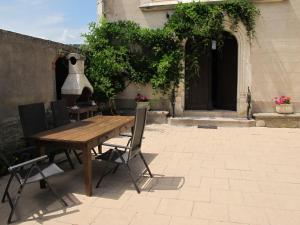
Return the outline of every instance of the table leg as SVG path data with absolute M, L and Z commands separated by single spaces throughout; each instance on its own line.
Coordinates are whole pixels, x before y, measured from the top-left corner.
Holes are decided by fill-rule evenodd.
M 86 148 L 84 149 L 83 150 L 83 155 L 84 173 L 85 191 L 86 195 L 88 196 L 92 196 L 92 162 L 91 153 L 90 149 Z
M 98 145 L 98 154 L 102 154 L 102 145 Z

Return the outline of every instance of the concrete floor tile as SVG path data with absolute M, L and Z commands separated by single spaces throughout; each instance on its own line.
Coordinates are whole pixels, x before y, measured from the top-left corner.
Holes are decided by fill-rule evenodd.
M 151 214 L 139 213 L 135 215 L 130 224 L 131 225 L 165 225 L 169 225 L 171 218 L 170 216 L 163 215 Z
M 279 209 L 288 210 L 300 210 L 300 196 L 288 195 L 280 195 L 278 194 L 274 196 L 274 198 L 277 202 L 278 206 Z
M 101 211 L 94 220 L 94 222 L 90 225 L 98 225 L 101 220 L 102 225 L 103 224 L 108 225 L 129 225 L 133 218 L 136 213 L 133 211 L 121 209 L 105 209 Z
M 205 188 L 210 188 L 223 189 L 228 190 L 229 188 L 229 179 L 223 178 L 213 178 L 203 177 L 201 181 L 200 187 Z
M 270 223 L 270 225 L 299 225 L 300 223 L 300 213 L 299 211 L 295 211 L 281 210 L 267 209 L 266 212 L 268 218 Z
M 243 195 L 244 201 L 246 206 L 251 206 L 263 208 L 279 208 L 279 202 L 275 194 L 261 193 L 243 193 Z
M 225 163 L 222 161 L 218 160 L 218 161 L 213 160 L 207 161 L 209 160 L 204 160 L 202 164 L 200 165 L 205 168 L 220 169 L 224 169 L 225 167 Z
M 150 190 L 148 194 L 149 197 L 164 198 L 177 199 L 179 194 L 179 193 L 178 189 L 174 189 L 174 187 L 172 186 L 159 185 L 161 186 L 157 187 L 156 187 Z
M 187 187 L 183 187 L 180 191 L 178 198 L 184 200 L 196 201 L 200 201 L 209 202 L 210 200 L 210 189 L 208 188 L 201 188 Z
M 215 177 L 218 178 L 229 178 L 240 179 L 242 178 L 242 174 L 240 170 L 236 170 L 220 169 L 215 169 Z
M 238 223 L 224 222 L 214 221 L 210 221 L 209 225 L 249 225 L 251 224 Z M 262 223 L 261 225 L 263 225 Z M 267 225 L 266 223 L 265 225 Z
M 191 201 L 182 200 L 170 199 L 162 199 L 158 208 L 156 211 L 156 213 L 161 214 L 175 216 L 191 216 L 193 206 L 193 202 Z
M 257 225 L 264 224 L 268 224 L 268 221 L 265 212 L 263 208 L 250 207 L 238 206 L 229 206 L 229 210 L 230 220 L 231 222 L 242 223 Z
M 62 214 L 59 212 L 52 213 L 44 215 L 43 218 L 52 217 L 58 217 L 54 219 L 59 222 L 74 224 L 79 224 L 77 225 L 84 224 L 89 224 L 93 222 L 96 217 L 101 211 L 103 209 L 93 207 L 83 206 L 75 206 L 64 210 Z
M 228 221 L 229 217 L 228 216 L 228 207 L 227 205 L 212 203 L 205 203 L 195 202 L 192 214 L 192 217 L 200 218 L 205 219 L 212 219 L 222 221 Z
M 230 191 L 219 189 L 212 189 L 211 192 L 211 201 L 215 203 L 229 204 L 234 205 L 241 205 L 244 203 L 242 193 L 238 191 Z
M 245 192 L 261 192 L 261 191 L 257 182 L 256 181 L 252 181 L 237 179 L 229 179 L 230 189 L 233 190 Z
M 208 225 L 209 221 L 207 220 L 194 218 L 186 217 L 172 217 L 171 221 L 169 225 Z
M 133 194 L 135 194 L 132 192 L 131 194 L 131 192 L 127 194 L 123 194 L 120 196 L 119 194 L 113 193 L 106 193 L 103 197 L 99 196 L 91 205 L 91 207 L 106 208 L 122 208 Z
M 161 200 L 160 198 L 154 197 L 144 196 L 134 195 L 130 197 L 130 198 L 126 203 L 123 208 L 127 210 L 129 210 L 137 212 L 154 213 L 158 206 Z

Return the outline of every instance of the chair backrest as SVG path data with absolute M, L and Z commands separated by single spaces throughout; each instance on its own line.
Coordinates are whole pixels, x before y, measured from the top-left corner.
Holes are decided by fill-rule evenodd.
M 53 118 L 54 126 L 56 127 L 65 125 L 69 123 L 70 123 L 69 112 L 67 108 L 66 101 L 64 100 L 61 100 L 57 101 L 51 102 L 51 107 Z
M 40 132 L 47 130 L 48 126 L 47 127 L 46 115 L 44 105 L 43 103 L 33 103 L 35 104 L 22 105 L 18 106 L 20 119 L 23 131 L 23 134 L 25 138 Z
M 140 152 L 141 148 L 143 135 L 146 122 L 147 108 L 143 107 L 139 108 L 137 108 L 136 111 L 135 121 L 133 135 L 130 147 L 131 147 L 131 149 L 129 155 L 129 159 L 130 159 Z

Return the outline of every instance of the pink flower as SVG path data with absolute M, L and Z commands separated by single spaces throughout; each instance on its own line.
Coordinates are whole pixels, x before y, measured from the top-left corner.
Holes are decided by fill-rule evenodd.
M 147 102 L 148 100 L 149 99 L 145 96 L 139 93 L 138 93 L 136 97 L 135 98 L 136 101 L 139 102 Z
M 281 97 L 276 97 L 274 100 L 275 104 L 279 104 L 277 105 L 284 104 L 290 104 L 291 98 L 292 97 L 286 96 L 279 96 Z

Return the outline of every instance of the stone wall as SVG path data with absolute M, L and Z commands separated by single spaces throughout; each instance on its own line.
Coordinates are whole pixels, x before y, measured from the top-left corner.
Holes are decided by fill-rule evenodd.
M 300 0 L 281 0 L 275 1 L 257 0 L 256 6 L 261 10 L 261 14 L 257 21 L 257 35 L 256 39 L 252 41 L 249 53 L 240 56 L 239 63 L 243 60 L 243 65 L 240 65 L 239 72 L 241 71 L 245 74 L 251 74 L 246 76 L 239 73 L 239 77 L 245 77 L 247 83 L 252 88 L 253 102 L 253 112 L 274 112 L 273 98 L 280 95 L 288 95 L 292 97 L 292 100 L 295 105 L 295 111 L 300 113 L 300 20 Z M 156 28 L 163 26 L 167 19 L 166 15 L 172 13 L 172 8 L 160 10 L 157 7 L 152 10 L 143 10 L 140 8 L 142 0 L 100 0 L 104 3 L 103 12 L 109 21 L 124 20 L 132 20 L 144 27 Z M 241 113 L 246 110 L 245 95 L 246 85 L 238 93 L 238 107 Z M 183 97 L 179 95 L 177 107 L 179 112 L 184 107 Z M 239 43 L 239 48 L 248 48 L 246 44 Z M 239 39 L 247 39 L 246 34 Z M 184 87 L 180 88 L 184 93 Z
M 61 50 L 70 51 L 77 51 L 73 47 L 54 42 L 28 36 L 6 31 L 0 29 L 0 94 L 1 98 L 0 103 L 0 149 L 8 145 L 16 145 L 19 143 L 22 133 L 18 116 L 18 105 L 34 103 L 39 102 L 43 102 L 47 105 L 51 101 L 56 99 L 55 72 L 55 63 Z

